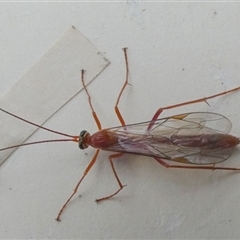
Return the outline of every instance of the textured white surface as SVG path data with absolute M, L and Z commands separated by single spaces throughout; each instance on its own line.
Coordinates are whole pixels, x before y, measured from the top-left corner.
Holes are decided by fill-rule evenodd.
M 0 62 L 1 95 L 31 67 L 68 27 L 74 25 L 111 61 L 111 65 L 104 71 L 89 86 L 94 106 L 104 127 L 120 125 L 112 109 L 124 79 L 124 63 L 121 47 L 129 47 L 130 81 L 133 87 L 128 87 L 119 106 L 127 123 L 149 120 L 159 107 L 213 94 L 239 85 L 240 52 L 239 48 L 240 30 L 240 4 L 227 3 L 142 3 L 135 0 L 122 3 L 44 3 L 1 4 L 0 13 Z M 79 189 L 80 198 L 76 197 L 70 204 L 62 216 L 62 222 L 58 223 L 54 219 L 61 206 L 70 194 L 94 153 L 93 148 L 82 152 L 73 144 L 53 144 L 17 149 L 0 169 L 0 238 L 125 238 L 172 238 L 238 238 L 240 234 L 239 224 L 240 218 L 240 202 L 240 174 L 213 171 L 167 170 L 150 158 L 127 155 L 116 161 L 116 168 L 122 181 L 127 187 L 114 199 L 98 204 L 94 203 L 94 198 L 105 196 L 118 188 L 107 160 L 108 152 L 101 153 L 96 164 Z M 83 91 L 46 122 L 45 126 L 69 133 L 78 134 L 83 128 L 93 133 L 97 129 L 91 115 L 86 96 Z M 172 110 L 162 115 L 190 111 L 212 111 L 226 115 L 233 123 L 232 133 L 240 136 L 239 124 L 240 114 L 239 110 L 240 92 L 210 101 L 210 106 L 203 104 Z M 38 130 L 28 141 L 47 139 L 51 134 Z M 239 150 L 224 165 L 239 167 Z

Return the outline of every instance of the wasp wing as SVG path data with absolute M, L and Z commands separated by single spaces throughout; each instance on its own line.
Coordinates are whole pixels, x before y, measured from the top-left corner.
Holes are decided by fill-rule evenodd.
M 185 138 L 189 140 L 201 138 L 204 134 L 210 136 L 214 136 L 217 134 L 227 134 L 230 132 L 232 125 L 229 119 L 219 114 L 207 112 L 192 112 L 159 119 L 153 122 L 145 122 L 107 129 L 118 136 L 118 143 L 112 145 L 103 150 L 105 150 L 130 153 L 149 156 L 162 158 L 163 159 L 185 163 L 200 164 L 215 164 L 224 161 L 231 156 L 234 148 L 216 148 L 212 149 L 205 146 L 195 147 L 194 144 L 190 147 L 175 143 L 173 140 L 178 137 Z M 148 129 L 150 124 L 152 128 Z

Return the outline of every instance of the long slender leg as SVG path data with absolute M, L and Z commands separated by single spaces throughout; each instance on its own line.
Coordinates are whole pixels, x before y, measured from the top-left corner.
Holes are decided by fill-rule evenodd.
M 125 185 L 122 184 L 118 176 L 113 163 L 113 159 L 115 159 L 120 157 L 125 154 L 123 153 L 116 153 L 118 154 L 111 155 L 110 154 L 109 159 L 111 166 L 112 169 L 115 177 L 119 186 L 119 189 L 117 191 L 110 195 L 105 197 L 101 198 L 95 200 L 97 203 L 101 201 L 106 200 L 110 198 L 111 198 L 116 195 L 122 190 Z
M 124 126 L 126 125 L 124 120 L 122 116 L 118 107 L 119 102 L 124 90 L 129 83 L 128 81 L 129 71 L 128 61 L 127 54 L 127 48 L 123 48 L 125 61 L 126 69 L 126 74 L 125 81 L 121 89 L 119 94 L 114 108 L 117 116 L 122 126 Z M 116 195 L 123 189 L 124 185 L 123 186 L 117 174 L 113 163 L 113 159 L 118 158 L 124 155 L 124 153 L 116 153 L 118 154 L 111 155 L 109 156 L 109 160 L 115 177 L 118 183 L 119 187 L 119 189 L 114 193 L 106 197 L 101 198 L 96 200 L 97 203 L 101 201 L 106 200 Z
M 125 61 L 126 69 L 126 74 L 125 81 L 118 96 L 116 103 L 114 108 L 117 116 L 122 126 L 125 126 L 126 125 L 124 120 L 122 116 L 118 107 L 119 102 L 124 90 L 125 90 L 126 86 L 129 85 L 130 85 L 128 81 L 129 74 L 129 70 L 127 54 L 127 48 L 123 48 Z
M 60 210 L 57 216 L 56 220 L 59 221 L 60 221 L 60 217 L 63 211 L 66 207 L 67 205 L 75 194 L 76 194 L 81 183 L 92 167 L 95 163 L 98 155 L 100 151 L 99 149 L 98 149 L 95 154 L 93 158 L 85 170 L 82 177 L 80 179 L 75 187 L 73 192 L 72 194 L 67 200 Z
M 121 89 L 119 94 L 114 108 L 117 116 L 122 126 L 124 126 L 126 125 L 124 120 L 122 116 L 118 107 L 119 102 L 124 90 L 129 83 L 128 82 L 129 71 L 127 53 L 127 48 L 123 48 L 125 61 L 126 69 L 126 76 L 125 81 Z M 124 153 L 116 153 L 118 154 L 110 155 L 109 158 L 110 164 L 113 171 L 115 177 L 118 183 L 119 187 L 119 189 L 114 193 L 106 197 L 101 198 L 96 200 L 97 203 L 104 200 L 111 198 L 116 195 L 122 190 L 124 186 L 121 182 L 118 176 L 113 163 L 113 159 L 119 158 L 120 157 L 124 155 Z
M 215 167 L 215 163 L 213 166 L 193 166 L 185 165 L 187 166 L 181 165 L 171 165 L 167 163 L 163 160 L 159 158 L 154 157 L 155 160 L 163 166 L 167 168 L 176 168 L 180 169 L 178 168 L 185 169 L 197 169 L 214 170 L 231 170 L 233 171 L 240 170 L 240 168 L 236 168 L 222 167 Z
M 101 130 L 101 124 L 99 118 L 98 118 L 96 113 L 92 105 L 90 93 L 89 95 L 86 85 L 84 81 L 84 74 L 85 70 L 83 68 L 81 71 L 81 78 L 82 84 L 86 93 L 88 97 L 88 101 L 91 109 L 92 110 L 92 114 L 95 121 L 99 130 Z
M 119 94 L 114 108 L 117 116 L 122 126 L 124 126 L 126 125 L 121 113 L 118 107 L 121 97 L 127 85 L 130 85 L 128 81 L 129 74 L 129 70 L 127 54 L 127 48 L 123 48 L 125 61 L 126 71 L 126 75 L 124 83 L 121 89 Z M 119 187 L 119 188 L 117 191 L 110 195 L 96 200 L 97 203 L 104 200 L 111 198 L 116 195 L 122 190 L 124 186 L 121 182 L 118 176 L 113 163 L 113 160 L 120 157 L 124 155 L 124 153 L 116 153 L 118 154 L 110 155 L 109 158 L 110 164 L 113 171 L 115 177 L 118 183 Z
M 205 102 L 207 102 L 207 100 L 224 95 L 235 91 L 240 90 L 240 87 L 236 87 L 236 88 L 226 91 L 213 95 L 206 97 L 205 97 L 198 99 L 177 104 L 168 106 L 167 107 L 159 108 L 154 115 L 151 121 L 151 122 L 148 127 L 148 130 L 150 130 L 161 113 L 165 110 L 166 110 L 179 107 L 196 103 Z
M 72 194 L 67 200 L 60 210 L 56 219 L 58 221 L 60 221 L 60 217 L 62 213 L 70 201 L 77 192 L 79 187 L 81 183 L 92 167 L 95 163 L 97 159 L 97 157 L 100 151 L 98 148 L 94 156 L 89 164 L 85 170 L 83 175 L 80 179 L 75 187 L 73 192 Z M 84 74 L 85 70 L 83 68 L 81 71 L 81 79 L 83 87 L 88 97 L 88 101 L 91 109 L 92 110 L 92 114 L 95 121 L 99 130 L 101 130 L 101 124 L 94 109 L 92 105 L 90 93 L 89 95 L 86 85 L 84 81 Z

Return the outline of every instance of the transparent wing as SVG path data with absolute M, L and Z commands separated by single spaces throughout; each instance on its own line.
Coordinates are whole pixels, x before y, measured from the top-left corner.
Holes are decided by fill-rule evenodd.
M 207 112 L 192 112 L 160 119 L 156 120 L 155 123 L 146 122 L 128 125 L 120 127 L 106 129 L 117 136 L 118 142 L 103 150 L 124 152 L 162 158 L 163 159 L 185 163 L 200 164 L 214 164 L 224 161 L 231 156 L 234 148 L 225 148 L 217 147 L 213 148 L 209 147 L 207 143 L 204 144 L 204 137 L 212 139 L 221 134 L 227 134 L 230 132 L 232 125 L 230 121 L 225 117 L 219 114 Z M 150 123 L 153 125 L 148 131 L 148 128 Z

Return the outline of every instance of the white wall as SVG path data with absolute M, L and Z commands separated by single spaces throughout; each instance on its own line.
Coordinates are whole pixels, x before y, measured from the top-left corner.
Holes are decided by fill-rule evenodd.
M 111 63 L 89 86 L 94 107 L 104 127 L 118 126 L 119 122 L 116 117 L 113 108 L 125 76 L 122 47 L 129 47 L 130 82 L 133 86 L 127 88 L 119 105 L 127 124 L 150 120 L 156 110 L 161 107 L 217 93 L 240 85 L 239 77 L 240 55 L 240 5 L 236 3 L 150 3 L 138 1 L 128 1 L 119 3 L 0 3 L 0 94 L 2 95 L 29 70 L 32 65 L 73 25 L 99 49 Z M 94 154 L 94 150 L 90 148 L 83 152 L 73 143 L 60 144 L 56 143 L 19 148 L 0 168 L 0 238 L 125 238 L 238 238 L 240 233 L 239 223 L 240 217 L 240 175 L 231 172 L 191 170 L 166 169 L 149 157 L 127 155 L 116 161 L 116 168 L 120 178 L 127 187 L 111 200 L 98 204 L 94 202 L 95 198 L 104 196 L 117 190 L 117 184 L 107 159 L 109 152 L 102 152 L 97 162 L 79 189 L 82 198 L 75 197 L 64 212 L 60 223 L 54 220 L 63 203 L 72 192 L 75 185 Z M 44 126 L 76 135 L 84 128 L 94 134 L 97 128 L 92 118 L 85 93 L 81 92 L 53 116 Z M 232 133 L 239 136 L 240 102 L 240 94 L 237 93 L 209 101 L 210 107 L 205 103 L 168 111 L 165 115 L 191 111 L 211 111 L 223 114 L 233 122 Z M 33 141 L 51 138 L 51 134 L 38 130 L 28 141 Z M 240 167 L 238 152 L 222 165 Z M 56 88 L 53 94 L 59 94 Z

